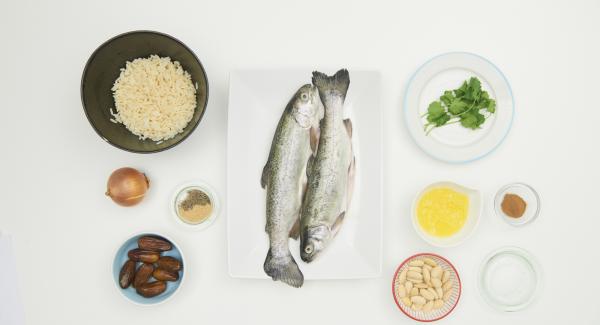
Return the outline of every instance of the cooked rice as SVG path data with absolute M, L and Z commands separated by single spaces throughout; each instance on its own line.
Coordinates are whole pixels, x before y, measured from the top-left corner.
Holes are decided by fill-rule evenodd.
M 193 83 L 190 74 L 182 68 L 178 61 L 173 61 L 168 57 L 160 57 L 152 54 L 149 58 L 140 58 L 126 62 L 126 67 L 121 69 L 121 73 L 115 82 L 112 88 L 116 111 L 115 113 L 111 107 L 110 111 L 114 118 L 110 120 L 115 123 L 121 123 L 130 131 L 142 140 L 148 138 L 156 142 L 167 140 L 182 132 L 192 119 L 196 105 L 196 87 Z

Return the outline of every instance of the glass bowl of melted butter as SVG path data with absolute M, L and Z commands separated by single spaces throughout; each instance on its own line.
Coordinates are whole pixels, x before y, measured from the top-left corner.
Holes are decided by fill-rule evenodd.
M 482 210 L 482 200 L 480 191 L 451 182 L 438 182 L 429 185 L 417 194 L 412 205 L 412 223 L 415 230 L 423 240 L 434 246 L 441 247 L 452 247 L 460 244 L 477 228 Z

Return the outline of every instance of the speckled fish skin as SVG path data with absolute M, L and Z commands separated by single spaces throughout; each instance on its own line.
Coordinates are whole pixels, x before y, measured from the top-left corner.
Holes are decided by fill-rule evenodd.
M 316 87 L 308 84 L 301 87 L 288 104 L 278 124 L 272 143 L 268 160 L 263 170 L 261 181 L 262 187 L 266 189 L 266 229 L 270 242 L 270 247 L 264 265 L 264 271 L 275 281 L 281 281 L 293 287 L 302 287 L 304 277 L 290 252 L 288 244 L 291 230 L 298 221 L 304 192 L 306 185 L 306 166 L 309 158 L 312 154 L 311 145 L 311 128 L 316 128 L 323 113 L 323 108 Z
M 317 86 L 321 100 L 324 106 L 324 117 L 320 124 L 320 135 L 317 153 L 308 166 L 308 185 L 301 217 L 301 258 L 306 262 L 311 262 L 326 248 L 337 233 L 341 225 L 349 203 L 352 184 L 354 163 L 351 140 L 351 123 L 343 118 L 343 106 L 350 81 L 348 71 L 344 69 L 329 77 L 321 72 L 313 72 L 313 84 Z

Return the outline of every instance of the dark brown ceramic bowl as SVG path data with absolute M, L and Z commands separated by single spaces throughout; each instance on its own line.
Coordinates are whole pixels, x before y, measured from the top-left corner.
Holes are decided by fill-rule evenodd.
M 153 153 L 169 149 L 180 143 L 190 135 L 198 125 L 204 114 L 208 100 L 208 82 L 204 68 L 192 50 L 180 41 L 168 35 L 152 31 L 133 31 L 116 36 L 102 44 L 89 58 L 84 69 L 81 84 L 81 95 L 83 107 L 89 122 L 102 139 L 114 146 L 127 151 L 139 153 Z M 146 58 L 153 54 L 170 58 L 175 61 L 179 61 L 185 71 L 189 72 L 192 78 L 192 82 L 198 86 L 197 93 L 197 105 L 192 119 L 183 131 L 171 139 L 158 143 L 149 139 L 141 140 L 122 125 L 111 122 L 112 116 L 109 109 L 115 107 L 114 101 L 111 89 L 126 62 L 139 58 Z

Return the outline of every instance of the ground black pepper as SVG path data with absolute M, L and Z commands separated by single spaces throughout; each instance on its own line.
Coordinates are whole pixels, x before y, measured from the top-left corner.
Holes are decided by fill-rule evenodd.
M 191 210 L 194 206 L 199 205 L 205 205 L 210 204 L 210 199 L 207 194 L 202 191 L 198 190 L 190 190 L 187 194 L 186 198 L 180 203 L 180 207 L 187 211 Z

